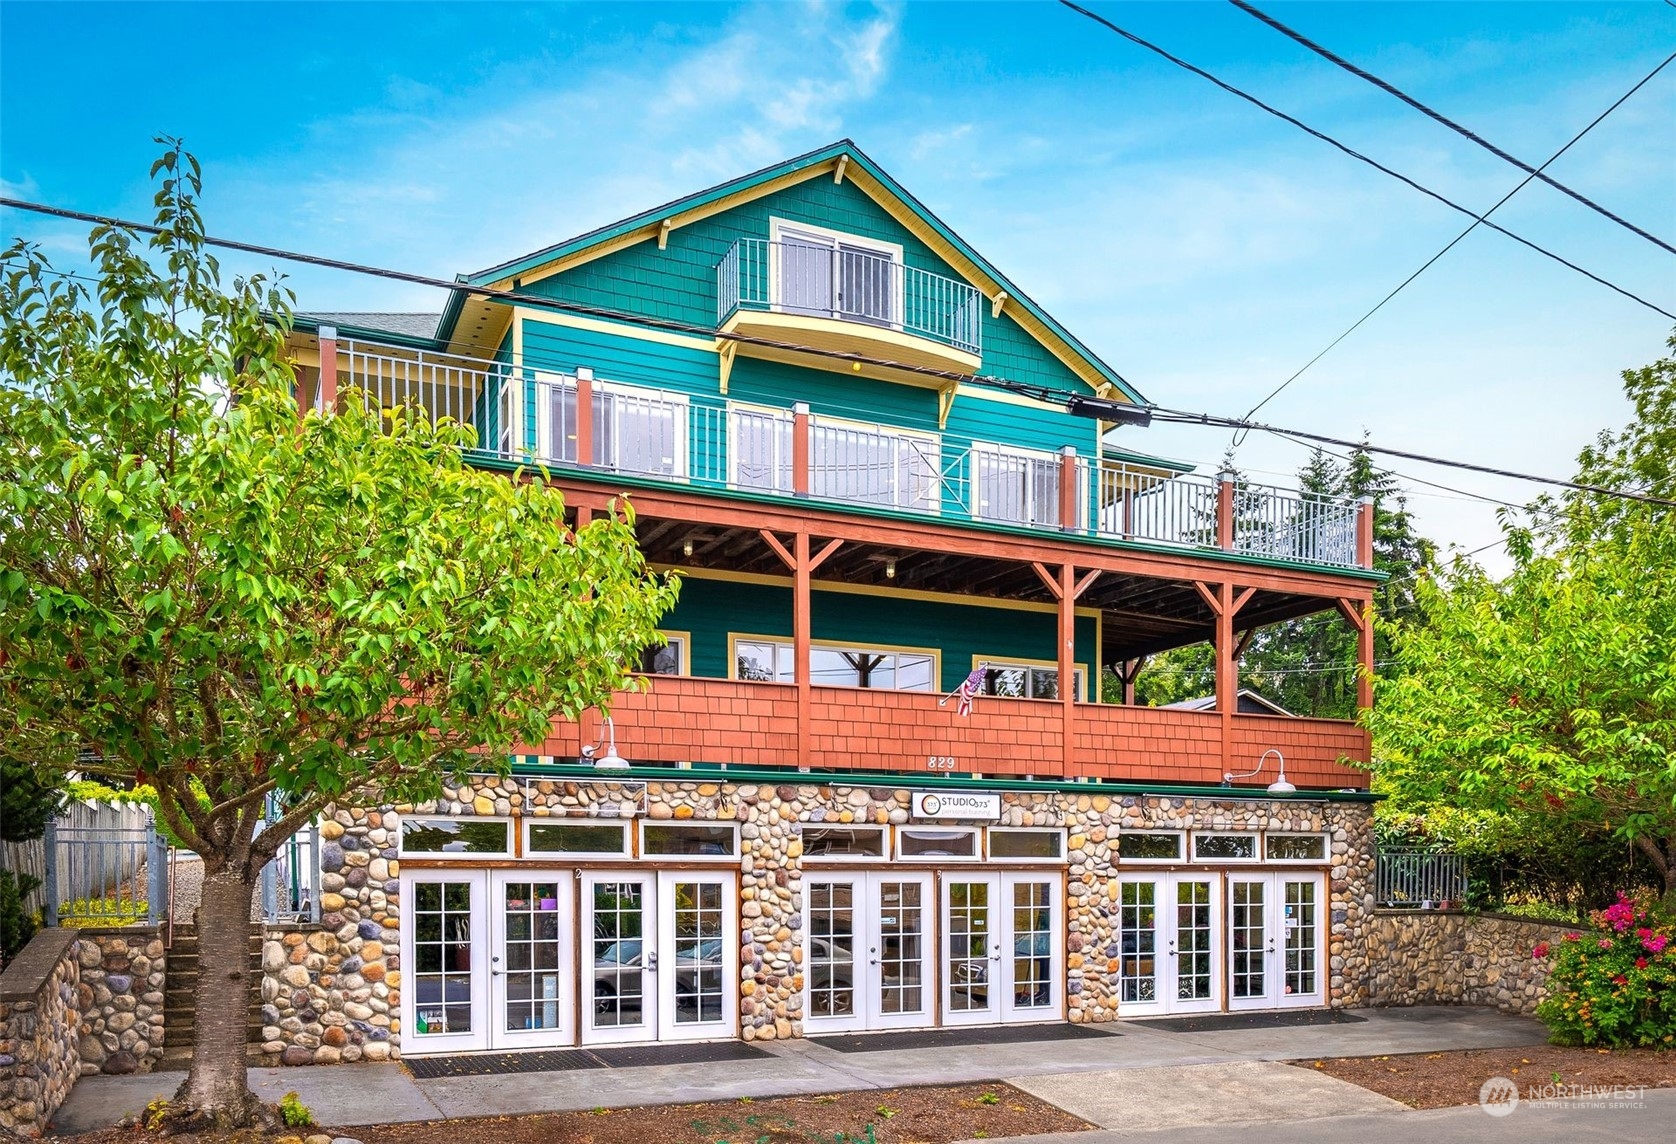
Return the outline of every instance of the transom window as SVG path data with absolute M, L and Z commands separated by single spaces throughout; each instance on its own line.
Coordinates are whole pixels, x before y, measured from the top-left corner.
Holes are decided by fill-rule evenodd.
M 1061 861 L 1064 857 L 1064 833 L 1056 829 L 997 828 L 988 830 L 988 843 L 989 857 L 993 860 L 1006 860 Z
M 885 832 L 883 828 L 834 827 L 807 825 L 801 831 L 804 858 L 826 859 L 881 858 L 885 856 Z
M 1119 862 L 1181 862 L 1184 855 L 1184 836 L 1181 832 L 1125 831 L 1119 835 Z
M 1256 834 L 1204 833 L 1195 832 L 1193 836 L 1193 854 L 1196 861 L 1247 862 L 1256 861 L 1258 857 L 1257 838 Z
M 935 651 L 880 649 L 823 644 L 811 645 L 810 662 L 811 681 L 819 685 L 902 690 L 931 691 L 936 689 L 938 655 Z M 795 682 L 793 643 L 737 637 L 734 642 L 735 678 L 758 681 Z
M 642 853 L 647 856 L 725 857 L 737 854 L 737 831 L 733 826 L 701 823 L 677 824 L 644 823 L 642 839 Z
M 526 854 L 618 855 L 628 852 L 626 823 L 564 822 L 528 820 Z
M 898 858 L 910 860 L 943 859 L 963 859 L 974 860 L 979 858 L 976 829 L 928 827 L 900 827 L 897 833 Z
M 506 856 L 511 854 L 511 824 L 504 820 L 475 818 L 414 817 L 403 815 L 400 825 L 401 853 L 439 857 L 468 856 Z
M 1057 667 L 1028 661 L 1003 662 L 980 657 L 974 665 L 987 664 L 982 694 L 1014 698 L 1060 699 Z M 1079 667 L 1073 669 L 1073 686 L 1075 698 L 1085 701 L 1084 671 Z
M 1320 834 L 1267 833 L 1264 838 L 1265 859 L 1272 862 L 1321 862 L 1326 860 L 1328 851 L 1326 835 Z

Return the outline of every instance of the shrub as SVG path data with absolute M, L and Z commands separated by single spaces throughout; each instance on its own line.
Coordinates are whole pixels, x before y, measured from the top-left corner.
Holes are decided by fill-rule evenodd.
M 281 1118 L 286 1127 L 301 1128 L 312 1127 L 316 1123 L 311 1111 L 301 1100 L 297 1092 L 291 1091 L 282 1096 L 278 1106 Z
M 0 966 L 7 964 L 30 940 L 38 928 L 35 914 L 25 908 L 24 902 L 30 893 L 40 885 L 39 880 L 24 873 L 0 869 Z
M 1537 1008 L 1537 1015 L 1548 1027 L 1552 1040 L 1559 1044 L 1668 1047 L 1676 1046 L 1676 926 L 1655 916 L 1646 902 L 1638 902 L 1621 893 L 1613 905 L 1590 916 L 1600 930 L 1593 933 L 1567 933 L 1558 944 L 1540 943 L 1531 951 L 1534 958 L 1552 958 L 1553 966 L 1547 983 L 1548 995 Z

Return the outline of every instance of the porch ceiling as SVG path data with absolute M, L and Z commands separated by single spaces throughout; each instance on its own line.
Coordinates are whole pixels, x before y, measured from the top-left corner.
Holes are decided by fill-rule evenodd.
M 814 572 L 815 581 L 911 590 L 1053 605 L 1055 600 L 1029 563 L 1015 560 L 926 551 L 850 541 L 841 546 Z M 1214 617 L 1192 581 L 1155 578 L 1108 572 L 1101 575 L 1077 602 L 1079 608 L 1097 608 L 1102 615 L 1101 663 L 1107 664 L 1210 640 L 1214 635 Z M 650 562 L 661 565 L 791 579 L 789 571 L 756 530 L 642 516 L 636 522 L 641 548 Z M 1235 619 L 1236 632 L 1335 609 L 1333 598 L 1264 589 L 1255 591 Z M 1224 570 L 1207 568 L 1206 582 L 1220 580 Z M 895 577 L 886 575 L 889 562 L 895 561 Z

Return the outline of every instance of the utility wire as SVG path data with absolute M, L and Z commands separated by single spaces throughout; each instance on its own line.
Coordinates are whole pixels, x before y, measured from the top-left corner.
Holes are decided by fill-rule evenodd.
M 1532 181 L 1547 167 L 1560 157 L 1676 58 L 1676 53 L 1672 53 L 1628 91 L 1586 126 L 1535 170 L 1462 231 L 1342 333 L 1248 411 L 1246 417 L 1252 416 L 1345 339 L 1477 228 L 1480 224 Z M 1244 438 L 1243 431 L 1235 435 L 1234 443 L 1238 445 Z M 1238 5 L 1242 0 L 1229 0 Z
M 1675 508 L 1676 501 L 1630 490 L 1617 489 L 1531 474 L 1376 445 L 1366 441 L 1351 441 L 1308 432 L 1280 428 L 1242 418 L 1234 418 L 1154 407 L 1153 419 L 1157 421 L 1259 431 L 1283 438 L 1294 438 L 1449 467 L 1612 497 Z
M 1534 168 L 1462 125 L 1407 94 L 1392 84 L 1358 66 L 1257 8 L 1245 0 L 1228 0 L 1232 5 L 1334 64 L 1391 95 L 1500 158 L 1666 251 L 1676 255 L 1676 247 L 1632 223 L 1573 189 L 1543 173 L 1543 168 Z
M 471 286 L 447 279 L 233 240 L 206 236 L 201 240 L 207 245 L 375 277 L 506 300 L 556 312 L 583 314 L 659 329 L 674 330 L 700 337 L 793 350 L 806 354 L 890 368 L 1011 391 L 1049 403 L 1065 403 L 1081 394 L 989 375 L 976 375 L 929 368 L 842 351 L 826 350 L 714 329 L 696 324 L 651 317 L 486 286 Z M 1535 475 L 1313 433 L 1278 427 L 1247 419 L 1147 406 L 1154 420 L 1231 429 L 1253 429 L 1276 436 L 1399 457 L 1420 462 L 1676 508 L 1676 501 L 1636 492 Z M 152 234 L 163 233 L 163 227 L 0 196 L 0 206 Z
M 1070 0 L 1059 0 L 1064 6 L 1098 23 L 1124 38 L 1201 77 L 1233 95 L 1325 142 L 1336 149 L 1394 178 L 1463 215 L 1478 219 L 1477 213 L 1451 199 L 1244 91 L 1220 79 L 1211 73 L 1120 27 L 1104 17 Z M 1676 321 L 1676 314 L 1669 311 L 1494 222 L 1484 221 L 1484 225 L 1661 315 Z

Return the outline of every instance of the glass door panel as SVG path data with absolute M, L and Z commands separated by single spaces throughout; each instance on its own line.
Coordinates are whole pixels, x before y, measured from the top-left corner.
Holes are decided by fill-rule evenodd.
M 1004 875 L 1002 879 L 1008 926 L 1005 936 L 1006 990 L 1002 1008 L 1003 1020 L 1029 1021 L 1054 1019 L 1062 1014 L 1061 929 L 1058 902 L 1059 881 L 1028 875 Z
M 859 911 L 865 908 L 866 884 L 864 875 L 842 876 L 809 876 L 807 883 L 808 905 L 805 925 L 807 990 L 806 1019 L 814 1028 L 839 1030 L 865 1027 L 865 976 L 858 962 L 858 948 L 864 939 L 858 932 Z
M 873 891 L 869 916 L 877 926 L 869 951 L 870 961 L 876 958 L 876 979 L 869 1016 L 871 1027 L 895 1027 L 930 1024 L 933 983 L 928 962 L 931 885 L 929 877 L 873 876 L 870 880 Z
M 843 318 L 890 326 L 894 321 L 895 265 L 892 259 L 877 252 L 840 243 L 837 248 L 840 273 L 839 307 Z
M 658 1037 L 663 1040 L 716 1038 L 734 1035 L 737 1027 L 737 937 L 733 903 L 735 884 L 732 876 L 664 872 L 659 877 L 658 949 L 669 953 L 656 971 Z
M 1119 926 L 1119 992 L 1120 1016 L 1161 1007 L 1163 994 L 1159 986 L 1160 965 L 1157 958 L 1159 927 L 1157 904 L 1160 882 L 1151 880 L 1139 881 L 1124 880 L 1120 885 Z
M 647 1040 L 656 1036 L 653 978 L 657 964 L 655 917 L 656 883 L 653 876 L 611 874 L 585 875 L 582 881 L 584 941 L 582 947 L 584 1009 L 588 1010 L 582 1031 L 583 1043 Z
M 498 1017 L 492 1032 L 493 1047 L 553 1046 L 570 1043 L 575 1035 L 570 1017 L 574 1004 L 573 974 L 575 959 L 570 873 L 521 873 L 493 874 L 490 880 L 496 917 L 495 949 L 491 954 L 491 985 Z
M 429 874 L 402 878 L 403 901 L 411 902 L 410 923 L 404 935 L 404 964 L 410 966 L 408 987 L 403 990 L 408 1034 L 404 1039 L 404 1051 L 413 1055 L 481 1049 L 489 1045 L 484 988 L 480 984 L 488 963 L 484 940 L 485 880 L 483 872 Z
M 1275 999 L 1272 959 L 1275 949 L 1268 906 L 1272 877 L 1266 875 L 1257 877 L 1235 876 L 1229 880 L 1229 966 L 1229 1009 L 1272 1007 Z
M 962 877 L 944 882 L 944 1023 L 953 1025 L 991 1023 L 999 1020 L 999 1000 L 993 987 L 1000 975 L 1001 947 L 997 928 L 996 907 L 999 897 L 999 879 Z
M 818 242 L 784 233 L 777 245 L 779 266 L 778 283 L 780 308 L 787 312 L 829 317 L 834 316 L 834 248 L 830 242 Z
M 1120 881 L 1118 931 L 1119 949 L 1119 1017 L 1212 1011 L 1220 1007 L 1220 947 L 1217 878 L 1198 875 L 1161 874 L 1143 877 L 1126 877 Z
M 1175 910 L 1173 944 L 1171 951 L 1175 980 L 1171 1009 L 1178 1012 L 1219 1007 L 1216 989 L 1215 927 L 1217 919 L 1214 903 L 1214 881 L 1184 876 L 1176 881 L 1173 894 Z
M 1284 958 L 1284 979 L 1279 1004 L 1302 1006 L 1325 1004 L 1321 968 L 1321 930 L 1319 914 L 1322 880 L 1317 874 L 1304 877 L 1277 875 L 1281 893 L 1281 939 Z

